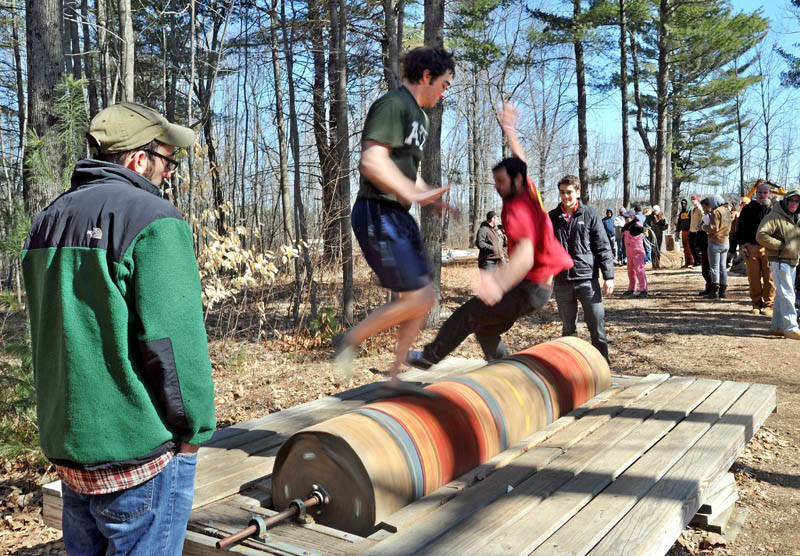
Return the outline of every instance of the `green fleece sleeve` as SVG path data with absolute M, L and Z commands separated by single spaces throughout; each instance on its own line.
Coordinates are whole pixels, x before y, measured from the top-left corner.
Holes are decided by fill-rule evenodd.
M 168 427 L 178 439 L 194 445 L 209 439 L 215 428 L 214 391 L 206 332 L 204 327 L 201 297 L 201 286 L 191 231 L 184 220 L 176 218 L 160 218 L 149 225 L 138 235 L 131 249 L 135 304 L 141 327 L 137 336 L 143 369 Z

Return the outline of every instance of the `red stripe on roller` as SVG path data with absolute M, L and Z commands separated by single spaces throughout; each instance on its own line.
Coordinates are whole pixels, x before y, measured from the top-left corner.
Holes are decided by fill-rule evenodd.
M 470 405 L 472 413 L 479 424 L 479 446 L 482 446 L 479 453 L 480 463 L 482 463 L 500 452 L 500 438 L 494 416 L 487 402 L 480 393 L 470 386 L 459 381 L 446 381 L 441 383 L 453 388 L 457 392 L 462 395 Z
M 553 411 L 553 416 L 554 420 L 563 415 L 562 406 L 563 404 L 560 392 L 563 387 L 562 382 L 562 378 L 558 373 L 554 373 L 536 358 L 530 355 L 521 352 L 513 355 L 510 357 L 524 363 L 530 370 L 541 378 L 548 390 Z
M 561 413 L 567 413 L 576 407 L 586 402 L 591 396 L 587 389 L 586 378 L 581 370 L 577 365 L 571 354 L 551 343 L 544 343 L 525 350 L 521 353 L 530 355 L 552 372 L 558 386 Z
M 428 386 L 429 390 L 436 392 L 441 397 L 432 408 L 439 422 L 447 433 L 448 439 L 455 454 L 451 478 L 447 478 L 443 472 L 443 479 L 445 483 L 485 461 L 487 450 L 485 434 L 472 404 L 467 397 L 473 392 L 460 384 L 445 381 Z
M 577 366 L 581 369 L 590 397 L 593 397 L 597 392 L 597 384 L 595 372 L 592 366 L 586 357 L 577 347 L 570 343 L 561 341 L 558 339 L 550 343 L 554 346 L 567 351 Z
M 611 375 L 608 363 L 601 353 L 589 343 L 576 337 L 561 337 L 557 341 L 570 345 L 580 352 L 581 354 L 588 362 L 593 371 L 596 385 L 596 393 L 601 392 L 610 387 L 611 383 Z

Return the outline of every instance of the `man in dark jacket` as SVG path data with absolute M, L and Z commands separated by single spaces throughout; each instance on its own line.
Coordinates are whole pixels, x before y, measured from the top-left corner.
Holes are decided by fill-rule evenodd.
M 486 270 L 492 269 L 502 264 L 504 257 L 504 243 L 502 233 L 497 226 L 497 217 L 495 211 L 488 211 L 485 222 L 482 222 L 476 236 L 476 244 L 479 249 L 478 264 L 479 268 Z
M 652 231 L 652 235 L 651 258 L 653 269 L 660 269 L 660 261 L 661 245 L 663 241 L 663 232 L 667 229 L 668 225 L 659 205 L 654 205 L 650 214 L 645 217 L 645 226 Z
M 577 302 L 581 303 L 592 343 L 608 361 L 608 344 L 605 332 L 603 295 L 612 295 L 614 286 L 614 261 L 607 233 L 597 213 L 590 207 L 580 205 L 580 181 L 576 176 L 567 175 L 558 182 L 561 203 L 549 213 L 556 238 L 566 249 L 573 259 L 574 267 L 555 276 L 553 290 L 562 324 L 562 335 L 576 335 L 577 319 Z M 599 274 L 602 269 L 604 283 L 601 293 Z
M 692 211 L 689 207 L 687 199 L 681 199 L 680 204 L 680 211 L 678 216 L 677 227 L 684 252 L 684 259 L 685 259 L 683 267 L 691 267 L 694 263 L 690 241 L 690 233 L 691 215 Z
M 746 269 L 752 306 L 751 313 L 772 316 L 776 290 L 764 249 L 756 240 L 756 232 L 762 220 L 770 211 L 771 206 L 770 197 L 770 186 L 762 183 L 757 189 L 755 199 L 743 207 L 739 216 L 737 230 L 738 242 L 743 246 L 746 257 Z
M 602 221 L 607 235 L 614 259 L 616 260 L 616 240 L 615 242 L 616 231 L 614 225 L 614 215 L 613 210 L 610 208 L 606 210 L 606 215 Z
M 209 439 L 215 429 L 214 390 L 201 301 L 201 286 L 190 227 L 173 205 L 161 197 L 161 186 L 179 163 L 173 159 L 176 147 L 189 148 L 195 143 L 193 130 L 170 123 L 151 108 L 126 102 L 103 109 L 91 121 L 87 135 L 96 158 L 78 161 L 69 188 L 36 217 L 21 256 L 29 309 L 40 441 L 44 454 L 52 461 L 62 482 L 64 544 L 69 554 L 101 554 L 180 555 L 193 498 L 198 445 Z

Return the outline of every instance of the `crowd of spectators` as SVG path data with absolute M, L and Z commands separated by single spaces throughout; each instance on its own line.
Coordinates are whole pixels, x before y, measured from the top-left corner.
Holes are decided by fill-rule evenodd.
M 702 298 L 714 300 L 727 298 L 728 268 L 744 262 L 753 314 L 771 317 L 770 329 L 773 334 L 799 340 L 798 319 L 800 315 L 800 282 L 797 271 L 800 255 L 800 189 L 791 189 L 781 197 L 772 199 L 770 185 L 762 184 L 757 189 L 753 198 L 743 197 L 734 203 L 726 202 L 719 194 L 701 198 L 696 195 L 680 201 L 678 214 L 674 222 L 675 242 L 683 253 L 683 268 L 700 267 L 705 283 L 704 289 L 698 292 Z M 603 221 L 611 245 L 615 247 L 614 256 L 617 265 L 627 265 L 630 286 L 623 296 L 633 296 L 638 282 L 639 296 L 646 296 L 648 291 L 645 264 L 651 262 L 653 270 L 659 268 L 665 233 L 669 225 L 659 206 L 641 208 L 635 204 L 630 210 L 622 206 L 616 213 L 609 208 Z

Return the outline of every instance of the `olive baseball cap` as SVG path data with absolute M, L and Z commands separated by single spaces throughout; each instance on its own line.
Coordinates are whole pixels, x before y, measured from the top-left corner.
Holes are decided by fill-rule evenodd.
M 189 128 L 171 123 L 163 116 L 151 108 L 136 103 L 124 102 L 107 107 L 102 110 L 91 120 L 87 134 L 94 140 L 102 153 L 114 153 L 130 151 L 148 144 L 154 140 L 179 148 L 187 148 L 194 144 L 194 132 Z

